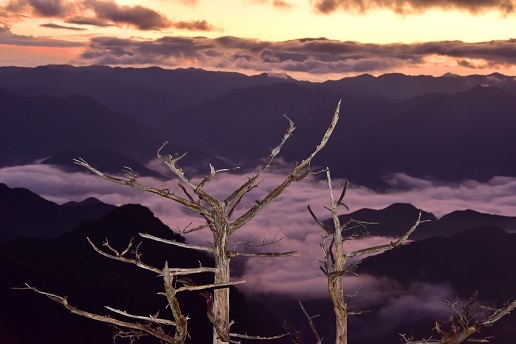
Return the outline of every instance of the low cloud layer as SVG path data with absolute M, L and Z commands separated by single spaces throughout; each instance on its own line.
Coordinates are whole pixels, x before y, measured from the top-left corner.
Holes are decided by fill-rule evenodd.
M 250 241 L 259 244 L 264 239 L 285 238 L 275 244 L 258 250 L 271 252 L 298 251 L 299 257 L 273 258 L 259 258 L 235 260 L 232 267 L 237 274 L 234 278 L 247 281 L 239 287 L 247 294 L 257 297 L 273 294 L 305 300 L 327 298 L 327 280 L 319 268 L 322 255 L 319 245 L 323 233 L 307 212 L 306 205 L 310 204 L 321 217 L 327 212 L 323 206 L 328 204 L 328 191 L 325 181 L 310 178 L 294 184 L 268 208 L 238 232 L 232 243 L 237 250 L 246 250 L 245 246 L 237 242 Z M 353 326 L 360 338 L 375 340 L 396 333 L 400 330 L 410 333 L 412 325 L 423 319 L 445 321 L 454 312 L 443 300 L 455 300 L 459 293 L 447 284 L 412 283 L 404 285 L 391 278 L 361 274 L 344 278 L 345 292 L 351 295 L 357 294 L 349 300 L 354 310 L 372 310 L 366 326 Z M 366 188 L 353 187 L 347 192 L 346 201 L 352 211 L 365 207 L 382 208 L 395 202 L 410 202 L 423 209 L 441 215 L 457 209 L 470 208 L 485 212 L 491 207 L 501 214 L 514 215 L 516 211 L 516 178 L 497 177 L 486 183 L 467 181 L 453 185 L 444 185 L 400 174 L 388 177 L 393 189 L 389 193 L 378 194 Z M 95 197 L 105 202 L 115 204 L 140 203 L 149 207 L 158 217 L 175 230 L 188 226 L 193 227 L 203 222 L 194 213 L 188 212 L 169 200 L 124 186 L 111 183 L 89 173 L 66 173 L 53 166 L 43 165 L 29 165 L 0 168 L 0 181 L 12 187 L 26 187 L 48 199 L 61 203 L 72 200 L 78 201 L 88 197 Z M 246 176 L 237 176 L 221 173 L 204 188 L 218 199 L 224 197 L 246 180 Z M 262 175 L 262 182 L 243 201 L 240 209 L 246 209 L 254 204 L 254 200 L 268 192 L 285 177 L 281 168 Z M 391 242 L 394 238 L 370 237 L 363 240 L 348 241 L 345 248 L 349 251 Z M 142 177 L 139 181 L 146 185 L 166 187 L 177 193 L 182 193 L 175 181 L 166 182 Z M 187 241 L 203 244 L 212 238 L 208 230 L 188 234 Z M 342 187 L 343 181 L 335 179 L 333 183 L 334 188 Z
M 239 267 L 242 277 L 249 282 L 243 287 L 249 293 L 273 292 L 305 297 L 315 297 L 327 294 L 325 278 L 319 269 L 319 261 L 322 257 L 319 245 L 323 233 L 310 216 L 305 207 L 309 204 L 322 219 L 327 211 L 322 207 L 328 204 L 328 193 L 325 181 L 313 178 L 294 184 L 269 207 L 238 232 L 232 244 L 242 241 L 260 243 L 265 239 L 285 237 L 276 244 L 260 249 L 280 252 L 297 250 L 301 256 L 281 259 L 267 258 L 247 259 Z M 393 188 L 390 192 L 379 194 L 369 189 L 355 186 L 347 192 L 346 203 L 352 212 L 362 208 L 380 209 L 397 202 L 410 203 L 439 217 L 454 210 L 471 209 L 482 212 L 509 215 L 516 215 L 516 178 L 496 177 L 486 183 L 471 181 L 449 185 L 440 184 L 400 174 L 388 177 Z M 11 187 L 25 187 L 59 204 L 72 200 L 79 201 L 89 197 L 95 197 L 107 203 L 120 205 L 128 203 L 139 203 L 148 207 L 161 219 L 173 229 L 192 227 L 202 224 L 202 219 L 171 201 L 152 194 L 108 182 L 89 173 L 67 173 L 49 165 L 26 165 L 0 168 L 0 181 Z M 224 198 L 246 180 L 246 175 L 237 176 L 221 173 L 205 188 L 216 197 Z M 283 180 L 284 174 L 279 170 L 272 173 L 264 173 L 261 185 L 244 199 L 235 217 Z M 364 240 L 350 241 L 345 249 L 352 250 L 390 242 L 393 238 L 371 237 Z M 148 178 L 140 178 L 144 185 L 166 187 L 177 193 L 182 193 L 175 181 L 165 182 Z M 201 231 L 186 236 L 189 241 L 203 243 L 212 239 L 209 231 Z M 376 283 L 361 275 L 360 279 L 350 280 L 349 285 L 353 288 Z M 336 189 L 343 184 L 343 180 L 334 180 L 333 184 Z M 237 244 L 237 249 L 246 250 L 245 245 Z M 267 264 L 268 269 L 263 270 L 263 264 Z
M 141 5 L 119 5 L 115 0 L 80 0 L 76 1 L 58 0 L 12 0 L 5 6 L 5 10 L 20 14 L 25 12 L 35 17 L 54 18 L 62 19 L 66 22 L 81 25 L 85 25 L 106 26 L 110 25 L 123 26 L 130 26 L 140 30 L 161 30 L 173 27 L 180 30 L 197 31 L 206 31 L 219 30 L 204 20 L 183 21 L 177 22 L 169 19 L 162 13 Z M 197 1 L 184 1 L 188 4 L 195 5 Z
M 169 37 L 152 40 L 122 39 L 111 37 L 96 37 L 91 40 L 87 49 L 81 56 L 78 62 L 90 64 L 131 65 L 191 66 L 212 69 L 225 69 L 258 72 L 271 72 L 306 73 L 318 75 L 337 73 L 365 73 L 384 72 L 404 68 L 411 68 L 427 66 L 438 60 L 441 65 L 444 57 L 450 65 L 465 66 L 472 68 L 500 68 L 516 65 L 516 40 L 506 40 L 472 43 L 457 41 L 449 41 L 406 44 L 372 44 L 324 39 L 301 39 L 278 42 L 274 42 L 226 36 L 213 39 L 204 37 Z
M 474 14 L 484 11 L 493 10 L 506 14 L 514 12 L 514 2 L 511 0 L 471 0 L 467 1 L 461 0 L 317 0 L 312 4 L 318 12 L 326 14 L 340 10 L 347 11 L 352 10 L 362 12 L 374 9 L 387 9 L 402 14 L 423 12 L 431 9 L 456 10 L 468 11 Z

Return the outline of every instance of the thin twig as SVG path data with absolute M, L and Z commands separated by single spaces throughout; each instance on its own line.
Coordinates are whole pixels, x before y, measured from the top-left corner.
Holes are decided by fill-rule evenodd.
M 115 313 L 131 318 L 153 322 L 166 325 L 176 326 L 176 323 L 172 321 L 164 319 L 157 318 L 157 316 L 142 316 L 130 314 L 125 311 L 120 310 L 107 306 L 103 306 L 107 309 Z
M 313 317 L 309 316 L 302 303 L 299 299 L 298 302 L 309 323 L 313 333 L 316 339 L 318 344 L 321 344 L 322 342 L 320 337 L 312 320 L 315 317 L 317 317 L 317 316 L 313 316 Z
M 299 256 L 299 252 L 297 251 L 290 251 L 286 252 L 272 252 L 256 253 L 236 252 L 230 252 L 230 256 L 233 258 L 234 257 L 284 257 Z
M 290 333 L 287 333 L 274 336 L 267 337 L 259 336 L 253 336 L 245 334 L 229 333 L 230 337 L 240 338 L 244 339 L 257 340 L 273 340 L 282 338 L 286 336 L 290 335 Z
M 212 253 L 214 251 L 212 247 L 202 246 L 189 244 L 178 242 L 174 240 L 170 240 L 158 237 L 145 233 L 138 233 L 141 237 L 160 242 L 180 247 L 197 250 L 204 251 Z

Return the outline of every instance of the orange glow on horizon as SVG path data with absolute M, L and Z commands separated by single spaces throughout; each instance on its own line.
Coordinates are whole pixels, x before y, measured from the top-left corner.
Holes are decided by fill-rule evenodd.
M 66 64 L 81 54 L 84 49 L 83 47 L 46 47 L 24 46 L 16 46 L 0 44 L 1 65 L 6 66 L 37 67 L 36 66 L 51 64 Z

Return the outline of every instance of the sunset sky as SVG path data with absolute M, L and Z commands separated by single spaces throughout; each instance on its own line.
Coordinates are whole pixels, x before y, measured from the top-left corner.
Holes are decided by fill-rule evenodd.
M 126 67 L 159 66 L 166 68 L 191 67 L 256 74 L 266 72 L 286 73 L 299 79 L 322 80 L 366 73 L 377 75 L 392 72 L 439 75 L 449 72 L 464 75 L 498 73 L 516 76 L 516 13 L 514 0 L 234 0 L 49 0 L 0 0 L 0 66 L 32 66 L 67 63 L 77 65 L 101 64 Z

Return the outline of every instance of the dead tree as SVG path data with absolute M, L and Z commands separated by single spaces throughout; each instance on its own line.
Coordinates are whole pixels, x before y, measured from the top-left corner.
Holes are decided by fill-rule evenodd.
M 130 263 L 155 272 L 163 276 L 165 284 L 165 295 L 174 314 L 176 333 L 174 337 L 157 337 L 168 343 L 183 343 L 186 337 L 186 323 L 181 314 L 175 295 L 182 290 L 214 289 L 213 296 L 207 292 L 203 294 L 207 299 L 208 317 L 213 325 L 213 344 L 237 342 L 230 338 L 266 339 L 261 337 L 238 334 L 230 331 L 231 324 L 229 310 L 230 285 L 239 284 L 245 281 L 231 281 L 230 261 L 239 257 L 281 257 L 297 255 L 296 251 L 286 252 L 274 252 L 256 253 L 240 252 L 229 246 L 229 240 L 232 235 L 250 221 L 275 199 L 287 189 L 292 182 L 297 182 L 312 174 L 311 163 L 313 159 L 326 144 L 332 134 L 339 119 L 340 101 L 329 126 L 319 144 L 311 154 L 292 168 L 283 181 L 262 198 L 255 201 L 254 205 L 233 220 L 235 209 L 240 205 L 243 198 L 252 190 L 258 186 L 258 178 L 271 164 L 295 129 L 293 122 L 288 118 L 289 126 L 280 143 L 273 149 L 264 165 L 260 168 L 244 183 L 224 199 L 217 199 L 203 189 L 219 172 L 226 172 L 230 170 L 216 170 L 210 163 L 210 173 L 196 185 L 177 164 L 186 154 L 162 156 L 161 152 L 166 142 L 157 151 L 157 158 L 165 163 L 178 179 L 178 183 L 183 195 L 178 195 L 167 188 L 148 186 L 139 183 L 135 174 L 130 168 L 126 168 L 124 178 L 108 175 L 96 169 L 81 158 L 73 161 L 77 164 L 93 172 L 106 180 L 158 195 L 178 203 L 201 216 L 204 222 L 202 226 L 182 231 L 185 234 L 205 229 L 211 230 L 213 241 L 211 245 L 202 246 L 182 243 L 140 233 L 144 238 L 209 253 L 214 257 L 214 268 L 203 267 L 188 269 L 170 269 L 167 264 L 162 270 L 146 266 L 137 258 L 124 258 L 129 248 L 120 253 L 105 243 L 110 253 L 103 252 L 90 242 L 96 251 L 111 258 Z M 185 285 L 178 289 L 173 289 L 171 281 L 174 275 L 183 275 L 196 273 L 200 270 L 214 274 L 214 284 L 203 286 L 195 286 L 177 279 Z M 58 296 L 41 292 L 31 286 L 26 287 L 43 294 L 71 309 L 66 300 Z M 85 312 L 73 312 L 97 320 L 111 322 L 104 318 L 95 318 Z M 156 335 L 151 328 L 136 328 L 151 334 Z M 117 325 L 134 329 L 133 325 L 118 323 Z M 142 319 L 138 316 L 131 316 L 136 319 Z M 282 334 L 271 338 L 280 338 Z M 156 320 L 153 324 L 161 324 Z
M 121 252 L 111 246 L 107 240 L 103 243 L 104 251 L 97 246 L 87 237 L 88 242 L 96 252 L 108 258 L 135 265 L 138 267 L 155 273 L 163 278 L 164 292 L 160 293 L 167 298 L 167 306 L 171 311 L 173 320 L 164 319 L 159 317 L 159 312 L 153 315 L 134 315 L 122 310 L 107 306 L 105 308 L 116 315 L 133 321 L 122 320 L 109 316 L 92 313 L 75 307 L 68 302 L 68 298 L 45 292 L 27 284 L 26 287 L 16 289 L 30 290 L 48 297 L 52 300 L 61 304 L 72 313 L 94 320 L 110 324 L 119 330 L 115 333 L 114 338 L 129 338 L 131 342 L 145 335 L 150 335 L 160 340 L 160 342 L 171 344 L 184 344 L 188 336 L 188 317 L 182 313 L 177 297 L 178 293 L 186 291 L 198 291 L 205 294 L 208 289 L 224 288 L 244 282 L 238 281 L 221 284 L 194 285 L 185 275 L 189 275 L 214 271 L 213 268 L 200 266 L 192 268 L 168 268 L 168 262 L 164 262 L 164 267 L 160 269 L 145 263 L 141 259 L 142 254 L 138 250 L 138 245 L 134 246 L 132 239 L 125 249 Z M 169 327 L 174 327 L 174 332 L 173 336 L 167 333 Z
M 413 226 L 401 237 L 396 241 L 388 244 L 371 247 L 347 253 L 344 253 L 344 241 L 360 239 L 368 235 L 366 227 L 369 223 L 351 220 L 341 225 L 337 210 L 341 207 L 348 208 L 343 202 L 347 189 L 348 183 L 346 182 L 338 199 L 335 199 L 332 186 L 332 182 L 329 169 L 326 172 L 330 198 L 330 207 L 324 207 L 330 211 L 333 222 L 333 226 L 328 225 L 317 217 L 309 205 L 308 210 L 313 218 L 325 232 L 320 246 L 324 255 L 323 266 L 319 267 L 327 277 L 329 294 L 332 301 L 336 320 L 336 344 L 346 344 L 348 335 L 348 316 L 355 314 L 360 314 L 360 312 L 350 312 L 348 304 L 348 295 L 344 292 L 343 283 L 343 277 L 353 273 L 360 259 L 366 255 L 379 253 L 402 246 L 404 243 L 421 222 L 421 213 Z M 344 232 L 350 233 L 347 236 Z
M 484 329 L 493 326 L 495 322 L 507 315 L 516 308 L 516 300 L 506 302 L 499 308 L 493 308 L 482 305 L 478 302 L 478 292 L 475 292 L 470 299 L 465 305 L 457 301 L 453 303 L 447 302 L 457 315 L 450 317 L 448 324 L 449 329 L 445 330 L 439 322 L 436 322 L 434 329 L 441 337 L 440 339 L 432 339 L 414 340 L 403 334 L 401 336 L 406 344 L 460 344 L 467 341 L 474 342 L 488 342 L 492 337 L 472 337 Z M 482 317 L 481 313 L 488 313 Z M 483 320 L 478 320 L 480 318 Z

